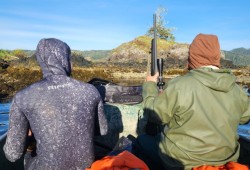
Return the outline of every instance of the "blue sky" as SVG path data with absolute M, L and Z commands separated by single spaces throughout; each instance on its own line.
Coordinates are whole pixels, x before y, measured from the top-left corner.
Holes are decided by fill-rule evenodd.
M 241 47 L 250 48 L 250 14 L 249 10 L 250 4 L 250 0 L 1 0 L 0 11 L 0 49 L 23 49 L 34 50 L 39 40 L 43 38 L 57 38 L 64 41 L 74 50 L 110 50 L 117 47 L 124 42 L 128 42 L 139 36 L 144 35 L 152 25 L 153 21 L 153 13 L 155 13 L 158 7 L 163 7 L 168 10 L 165 16 L 166 27 L 176 28 L 174 34 L 177 42 L 190 44 L 196 35 L 200 33 L 212 34 L 216 34 L 219 38 L 222 50 L 229 50 Z

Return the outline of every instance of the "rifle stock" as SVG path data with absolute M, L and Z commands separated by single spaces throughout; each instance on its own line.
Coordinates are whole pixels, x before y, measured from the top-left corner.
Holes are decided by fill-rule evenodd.
M 160 91 L 164 90 L 163 89 L 164 84 L 165 86 L 165 82 L 163 80 L 163 59 L 161 58 L 159 59 L 157 59 L 157 65 L 159 73 L 158 81 L 157 86 L 158 86 Z

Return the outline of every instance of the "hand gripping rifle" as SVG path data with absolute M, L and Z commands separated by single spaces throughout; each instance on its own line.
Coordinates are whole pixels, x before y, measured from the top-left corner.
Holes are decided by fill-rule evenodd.
M 157 85 L 158 86 L 160 91 L 164 90 L 163 89 L 164 84 L 165 86 L 165 82 L 163 80 L 163 60 L 162 58 L 158 59 L 157 58 L 157 44 L 156 21 L 156 15 L 155 13 L 153 17 L 154 21 L 154 37 L 151 42 L 151 76 L 155 75 L 158 71 L 159 73 L 159 75 Z

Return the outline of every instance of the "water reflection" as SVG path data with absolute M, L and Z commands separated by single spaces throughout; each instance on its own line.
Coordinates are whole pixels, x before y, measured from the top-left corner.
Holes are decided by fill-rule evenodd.
M 2 134 L 3 135 L 7 132 L 9 123 L 9 113 L 8 115 L 10 108 L 11 104 L 10 102 L 8 103 L 0 103 L 0 139 L 2 138 Z

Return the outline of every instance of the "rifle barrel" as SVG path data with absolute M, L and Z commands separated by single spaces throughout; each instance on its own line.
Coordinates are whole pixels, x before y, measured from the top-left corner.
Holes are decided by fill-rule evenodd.
M 154 25 L 154 38 L 152 39 L 151 46 L 151 76 L 155 75 L 158 70 L 157 67 L 157 32 L 156 28 L 157 30 L 156 25 L 156 14 L 153 15 Z

